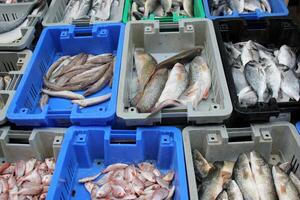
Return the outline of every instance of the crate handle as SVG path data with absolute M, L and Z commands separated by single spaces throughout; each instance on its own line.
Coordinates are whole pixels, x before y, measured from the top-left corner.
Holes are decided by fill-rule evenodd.
M 76 28 L 74 31 L 74 37 L 91 37 L 93 34 L 92 29 L 90 28 Z
M 252 142 L 254 140 L 253 136 L 253 132 L 251 128 L 228 128 L 227 131 L 228 139 L 228 143 L 232 143 L 247 142 Z
M 179 27 L 178 23 L 161 23 L 159 28 L 159 32 L 179 32 Z
M 110 144 L 136 144 L 136 136 L 135 132 L 130 132 L 129 134 L 127 130 L 126 132 L 120 131 L 112 131 L 110 135 Z

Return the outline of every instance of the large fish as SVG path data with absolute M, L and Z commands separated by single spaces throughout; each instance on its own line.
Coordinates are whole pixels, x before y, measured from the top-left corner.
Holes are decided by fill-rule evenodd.
M 176 102 L 180 95 L 184 92 L 187 87 L 188 83 L 188 75 L 183 65 L 179 63 L 177 63 L 172 69 L 170 73 L 164 89 L 161 94 L 161 95 L 154 108 L 152 112 L 153 113 L 155 113 L 167 106 L 176 104 Z
M 249 162 L 249 160 L 246 154 L 242 153 L 243 154 L 240 154 L 235 164 L 233 171 L 233 177 L 240 189 L 242 193 L 245 200 L 258 200 L 260 199 L 251 169 Z
M 168 76 L 168 70 L 166 69 L 160 69 L 155 72 L 146 86 L 138 102 L 136 108 L 137 106 L 138 111 L 143 113 L 147 112 L 151 112 L 151 110 L 157 101 L 161 93 L 165 86 Z
M 206 177 L 209 173 L 213 166 L 210 165 L 200 152 L 196 149 L 194 149 L 193 152 L 193 157 L 195 172 L 197 176 L 202 179 Z
M 254 151 L 250 152 L 250 162 L 253 176 L 255 181 L 256 187 L 260 197 L 260 200 L 275 200 L 277 199 L 276 190 L 273 181 L 271 169 L 264 159 L 258 152 Z
M 278 55 L 277 54 L 278 63 L 286 66 L 290 68 L 290 69 L 294 69 L 296 65 L 296 56 L 292 49 L 288 46 L 286 45 L 282 45 L 279 50 Z
M 209 91 L 211 86 L 211 73 L 204 58 L 200 56 L 196 56 L 193 60 L 190 65 L 189 70 L 189 85 L 185 92 L 180 96 L 179 100 L 183 105 L 187 105 L 188 103 L 192 103 L 194 109 L 196 109 L 199 103 L 202 99 L 207 99 L 209 95 Z
M 243 200 L 243 195 L 236 182 L 237 181 L 232 180 L 228 182 L 225 187 L 226 189 L 226 190 L 229 200 Z
M 272 169 L 272 173 L 274 181 L 274 182 L 279 200 L 299 200 L 298 192 L 292 181 L 290 179 L 288 175 L 284 172 L 277 166 L 273 166 Z
M 254 43 L 253 43 L 250 39 L 244 46 L 241 53 L 241 59 L 243 66 L 247 66 L 245 65 L 247 64 L 251 61 L 255 61 L 259 62 L 259 52 L 257 48 Z
M 299 82 L 293 70 L 287 69 L 283 67 L 282 70 L 282 75 L 281 90 L 286 94 L 295 100 L 298 101 L 300 97 L 299 94 L 299 90 L 300 90 L 299 86 Z

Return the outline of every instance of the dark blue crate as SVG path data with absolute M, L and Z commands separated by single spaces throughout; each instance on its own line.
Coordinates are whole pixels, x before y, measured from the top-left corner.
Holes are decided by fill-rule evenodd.
M 94 175 L 102 170 L 108 165 L 118 162 L 131 163 L 137 163 L 145 161 L 152 162 L 156 167 L 164 172 L 171 170 L 175 170 L 175 179 L 172 181 L 176 188 L 173 199 L 180 200 L 188 200 L 188 195 L 184 157 L 181 131 L 173 127 L 162 127 L 138 128 L 135 130 L 113 130 L 109 127 L 77 127 L 75 126 L 68 129 L 56 164 L 56 168 L 47 197 L 48 200 L 55 200 L 59 199 L 70 200 L 78 200 L 89 199 L 89 194 L 86 190 L 83 185 L 78 183 L 78 179 L 88 176 Z
M 286 5 L 285 6 L 284 0 L 268 0 L 270 4 L 272 11 L 272 13 L 264 12 L 263 12 L 260 10 L 256 10 L 255 12 L 247 13 L 241 13 L 241 14 L 235 11 L 234 11 L 232 15 L 220 16 L 214 16 L 213 17 L 211 8 L 212 4 L 212 0 L 203 0 L 204 10 L 205 8 L 205 13 L 206 17 L 212 20 L 220 19 L 241 18 L 248 20 L 252 20 L 264 18 L 269 17 L 288 16 L 289 12 Z
M 13 100 L 9 108 L 7 116 L 10 121 L 21 126 L 69 126 L 70 124 L 81 125 L 110 125 L 114 121 L 116 113 L 117 96 L 124 35 L 124 25 L 120 23 L 113 23 L 111 24 L 101 24 L 88 27 L 62 26 L 55 26 L 50 28 L 46 28 L 42 33 L 26 71 L 20 83 Z M 112 95 L 111 99 L 101 104 L 81 109 L 76 104 L 72 104 L 70 100 L 66 100 L 61 98 L 50 98 L 48 103 L 42 111 L 39 106 L 40 94 L 43 82 L 43 77 L 52 63 L 60 57 L 66 55 L 75 55 L 82 52 L 91 54 L 112 53 L 116 56 L 116 64 L 114 70 L 113 82 L 112 89 L 108 86 L 90 97 L 103 95 L 111 91 Z

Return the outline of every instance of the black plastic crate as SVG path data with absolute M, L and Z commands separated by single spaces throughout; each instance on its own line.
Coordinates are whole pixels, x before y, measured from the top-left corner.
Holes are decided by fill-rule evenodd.
M 272 99 L 267 103 L 258 103 L 255 105 L 247 108 L 240 106 L 237 95 L 229 62 L 227 53 L 225 49 L 224 42 L 228 42 L 230 41 L 234 43 L 251 40 L 259 43 L 269 48 L 280 48 L 281 45 L 285 44 L 300 49 L 300 32 L 299 28 L 293 20 L 289 18 L 268 18 L 270 19 L 249 21 L 240 19 L 226 20 L 218 20 L 214 21 L 215 29 L 225 74 L 233 106 L 233 113 L 231 117 L 227 122 L 227 124 L 233 126 L 242 125 L 254 122 L 263 122 L 279 120 L 280 121 L 285 120 L 289 121 L 299 119 L 300 115 L 300 101 L 278 102 L 274 99 Z

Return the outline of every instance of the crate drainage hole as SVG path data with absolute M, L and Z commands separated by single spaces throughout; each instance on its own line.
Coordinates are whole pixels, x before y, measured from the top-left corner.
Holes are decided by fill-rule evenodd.
M 270 135 L 268 134 L 264 135 L 267 137 L 270 137 Z
M 57 138 L 56 142 L 58 143 L 59 141 Z
M 97 165 L 101 165 L 101 162 L 99 161 L 98 160 Z
M 100 106 L 99 111 L 103 111 L 103 108 L 101 107 Z
M 211 137 L 211 140 L 214 141 L 215 139 L 215 137 Z
M 84 139 L 81 137 L 78 139 L 82 141 Z
M 167 140 L 165 137 L 164 141 L 166 142 Z
M 74 191 L 73 189 L 71 194 L 73 198 L 74 196 L 75 198 L 76 193 L 75 189 Z
M 4 159 L 2 162 L 3 163 L 5 163 Z
M 21 112 L 25 113 L 26 112 L 26 108 L 22 108 L 24 109 L 21 109 Z

